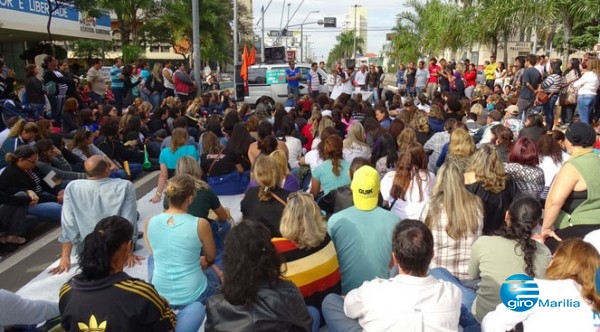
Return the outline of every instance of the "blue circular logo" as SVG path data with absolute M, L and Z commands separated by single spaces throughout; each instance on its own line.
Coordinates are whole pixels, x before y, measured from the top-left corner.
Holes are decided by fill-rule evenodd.
M 537 284 L 532 278 L 527 275 L 521 274 L 515 274 L 506 279 L 500 289 L 500 294 L 502 301 L 506 307 L 515 312 L 523 312 L 528 310 L 535 306 L 539 297 L 539 289 Z

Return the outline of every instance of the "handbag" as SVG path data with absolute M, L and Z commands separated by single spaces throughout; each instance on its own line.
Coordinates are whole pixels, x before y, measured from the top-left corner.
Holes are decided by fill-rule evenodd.
M 211 164 L 207 173 L 207 182 L 213 191 L 218 195 L 235 195 L 244 193 L 247 186 L 242 176 L 243 175 L 236 170 L 229 173 L 217 176 L 210 176 L 211 171 L 218 160 L 218 156 Z M 224 148 L 217 154 L 219 155 L 223 152 Z
M 538 102 L 542 104 L 546 104 L 550 98 L 550 97 L 552 94 L 553 93 L 548 94 L 541 90 L 538 90 L 536 94 L 536 99 Z

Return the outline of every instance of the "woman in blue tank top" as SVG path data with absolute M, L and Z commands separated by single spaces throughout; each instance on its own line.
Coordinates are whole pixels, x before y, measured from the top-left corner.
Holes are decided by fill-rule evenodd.
M 167 299 L 172 307 L 177 313 L 177 325 L 175 331 L 197 331 L 204 319 L 205 313 L 204 302 L 213 292 L 215 286 L 212 279 L 208 279 L 202 269 L 212 265 L 215 258 L 216 250 L 210 226 L 206 219 L 195 217 L 187 213 L 188 207 L 192 202 L 197 191 L 197 181 L 191 176 L 186 174 L 173 177 L 166 186 L 165 194 L 171 206 L 162 213 L 147 220 L 145 233 L 148 247 L 154 258 L 154 265 L 152 282 L 159 294 Z

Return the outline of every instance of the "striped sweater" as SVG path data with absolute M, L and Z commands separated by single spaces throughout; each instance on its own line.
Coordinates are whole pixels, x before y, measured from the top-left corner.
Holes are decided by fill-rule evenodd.
M 272 242 L 285 259 L 287 267 L 284 278 L 293 282 L 300 290 L 304 298 L 307 305 L 314 306 L 320 310 L 322 302 L 325 296 L 331 293 L 341 294 L 341 276 L 337 257 L 334 245 L 329 236 L 327 234 L 322 243 L 316 247 L 308 249 L 299 249 L 296 244 L 284 238 L 273 238 Z

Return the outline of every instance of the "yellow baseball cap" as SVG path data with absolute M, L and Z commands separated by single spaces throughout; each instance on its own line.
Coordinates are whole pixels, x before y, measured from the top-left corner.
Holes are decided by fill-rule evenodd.
M 380 188 L 380 177 L 378 172 L 372 166 L 362 166 L 354 173 L 352 182 L 351 183 L 351 188 L 353 196 L 353 201 L 356 208 L 360 210 L 367 211 L 373 210 L 377 206 Z

